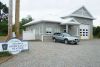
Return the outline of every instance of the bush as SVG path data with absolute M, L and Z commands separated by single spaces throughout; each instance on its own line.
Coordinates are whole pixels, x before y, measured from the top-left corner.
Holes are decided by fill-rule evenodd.
M 100 38 L 100 26 L 96 26 L 98 27 L 93 27 L 93 34 L 95 38 Z
M 0 36 L 6 36 L 8 35 L 4 33 L 0 33 Z
M 10 55 L 13 55 L 7 51 L 3 52 L 0 52 L 0 57 L 12 56 Z

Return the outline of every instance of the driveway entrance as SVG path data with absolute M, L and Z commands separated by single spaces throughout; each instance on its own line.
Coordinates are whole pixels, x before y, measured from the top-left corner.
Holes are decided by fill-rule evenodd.
M 100 40 L 93 40 L 89 41 L 90 40 L 86 41 L 82 41 L 78 44 L 80 45 L 67 45 L 62 43 L 46 42 L 29 42 L 29 49 L 30 47 L 29 51 L 23 52 L 18 55 L 14 57 L 10 60 L 2 64 L 0 64 L 0 67 L 100 67 Z

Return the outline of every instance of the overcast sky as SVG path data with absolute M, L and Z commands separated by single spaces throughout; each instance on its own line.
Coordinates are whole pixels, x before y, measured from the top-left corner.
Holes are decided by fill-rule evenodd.
M 21 3 L 20 12 L 21 10 L 20 15 L 20 19 L 25 17 L 29 15 L 30 15 L 34 18 L 32 19 L 36 18 L 48 15 L 55 15 L 60 17 L 65 16 L 70 12 L 70 11 L 75 10 L 82 6 L 83 5 L 87 8 L 92 15 L 97 19 L 95 20 L 94 21 L 94 26 L 95 26 L 99 25 L 100 27 L 100 7 L 99 9 L 100 4 L 100 0 L 19 0 L 21 1 L 20 5 Z M 0 0 L 1 1 L 5 4 L 7 4 L 8 7 L 9 1 L 10 0 Z M 15 11 L 15 6 L 14 6 L 13 7 L 14 10 L 12 11 Z M 15 5 L 15 0 L 13 0 L 14 2 L 14 4 L 13 5 Z

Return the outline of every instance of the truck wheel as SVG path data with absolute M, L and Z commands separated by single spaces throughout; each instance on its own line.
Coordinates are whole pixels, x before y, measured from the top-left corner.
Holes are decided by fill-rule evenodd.
M 77 41 L 76 43 L 73 44 L 78 45 Z
M 56 39 L 54 37 L 53 41 L 56 42 Z
M 68 44 L 68 40 L 66 38 L 64 41 L 65 44 Z

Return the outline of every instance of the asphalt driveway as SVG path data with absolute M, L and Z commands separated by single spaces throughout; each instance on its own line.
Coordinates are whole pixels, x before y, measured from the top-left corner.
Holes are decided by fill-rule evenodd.
M 100 67 L 100 40 L 95 39 L 95 40 L 82 41 L 78 44 L 80 45 L 66 45 L 62 43 L 45 42 L 29 42 L 29 46 L 30 50 L 25 52 L 23 52 L 19 54 L 12 59 L 0 65 L 0 67 Z

